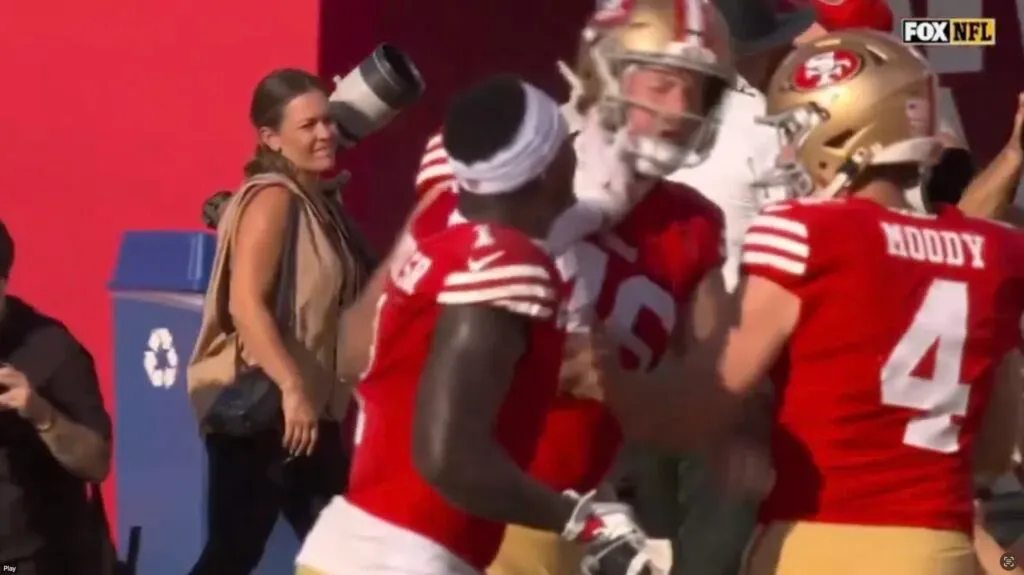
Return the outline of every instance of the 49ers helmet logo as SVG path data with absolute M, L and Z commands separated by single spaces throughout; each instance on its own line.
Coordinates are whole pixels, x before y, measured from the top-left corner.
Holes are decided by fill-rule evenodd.
M 801 91 L 807 91 L 831 87 L 841 84 L 855 77 L 863 67 L 863 62 L 860 56 L 850 50 L 834 50 L 813 55 L 795 69 L 792 80 L 794 88 Z

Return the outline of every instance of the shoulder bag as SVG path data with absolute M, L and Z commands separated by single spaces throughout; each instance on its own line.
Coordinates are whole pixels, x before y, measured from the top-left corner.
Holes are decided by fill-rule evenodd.
M 220 392 L 208 411 L 202 425 L 208 432 L 240 437 L 247 437 L 270 431 L 279 430 L 283 428 L 282 399 L 279 387 L 261 367 L 241 365 L 240 343 L 238 346 L 238 369 L 234 381 Z M 286 235 L 277 276 L 275 307 L 275 323 L 282 334 L 286 334 L 294 327 L 294 297 L 297 269 L 297 237 L 300 202 L 295 198 L 291 198 Z

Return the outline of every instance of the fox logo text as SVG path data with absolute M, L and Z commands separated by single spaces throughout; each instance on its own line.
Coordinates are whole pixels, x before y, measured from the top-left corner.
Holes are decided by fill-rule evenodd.
M 903 19 L 901 23 L 902 39 L 905 44 L 916 45 L 948 45 L 983 46 L 995 44 L 996 32 L 995 18 L 954 18 L 952 19 Z

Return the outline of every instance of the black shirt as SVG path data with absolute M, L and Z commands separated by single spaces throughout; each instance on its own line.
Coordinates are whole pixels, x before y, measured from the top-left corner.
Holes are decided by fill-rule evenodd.
M 53 457 L 33 426 L 14 412 L 0 412 L 0 562 L 53 553 L 68 554 L 87 513 L 86 483 L 68 471 Z M 0 319 L 0 363 L 7 363 L 24 374 L 37 393 L 51 403 L 63 416 L 92 430 L 108 440 L 111 436 L 111 420 L 104 406 L 92 357 L 60 322 L 40 313 L 18 298 L 6 297 L 4 314 Z

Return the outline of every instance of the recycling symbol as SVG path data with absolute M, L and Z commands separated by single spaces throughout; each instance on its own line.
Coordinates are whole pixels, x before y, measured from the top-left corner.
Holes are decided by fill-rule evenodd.
M 169 388 L 174 384 L 177 375 L 179 359 L 173 344 L 173 337 L 169 329 L 161 327 L 151 330 L 148 341 L 148 349 L 144 352 L 143 365 L 153 387 L 160 388 Z

